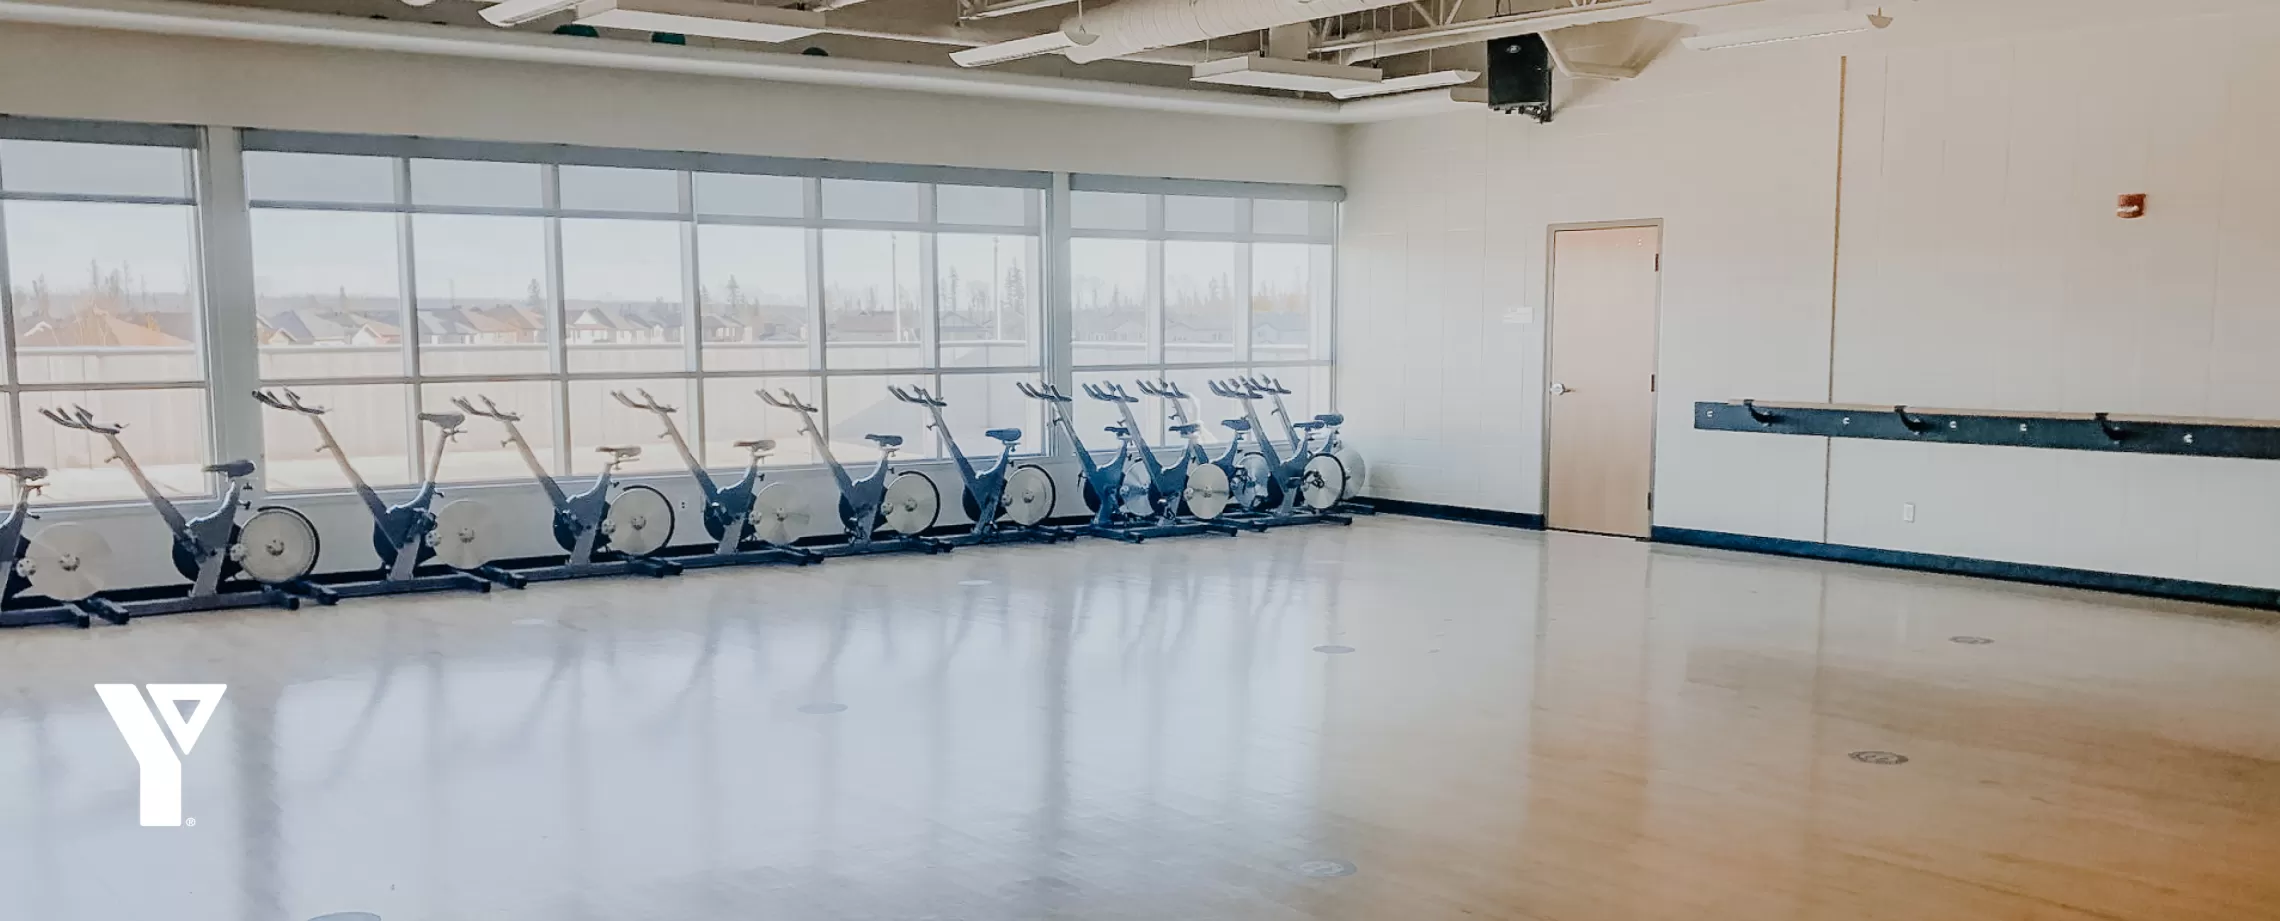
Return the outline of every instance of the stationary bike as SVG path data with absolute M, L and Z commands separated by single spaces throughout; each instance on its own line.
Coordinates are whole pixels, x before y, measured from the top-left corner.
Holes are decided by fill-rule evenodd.
M 673 557 L 674 562 L 691 569 L 764 562 L 791 562 L 802 565 L 821 561 L 819 556 L 789 545 L 789 537 L 778 535 L 774 542 L 756 532 L 763 519 L 755 515 L 756 506 L 772 507 L 787 499 L 789 487 L 779 484 L 761 485 L 760 461 L 775 449 L 775 441 L 767 439 L 736 441 L 735 446 L 746 451 L 749 461 L 740 479 L 726 485 L 719 484 L 689 448 L 672 417 L 677 408 L 662 404 L 645 389 L 637 389 L 638 401 L 620 389 L 611 395 L 623 405 L 653 413 L 664 428 L 662 435 L 674 446 L 705 495 L 703 524 L 715 543 L 710 552 Z
M 298 511 L 278 506 L 260 507 L 241 524 L 237 514 L 251 504 L 243 498 L 255 466 L 249 459 L 204 466 L 204 472 L 222 474 L 229 482 L 219 499 L 202 516 L 188 517 L 149 480 L 118 437 L 124 425 L 99 423 L 86 408 L 75 406 L 66 411 L 42 407 L 41 413 L 59 426 L 103 436 L 113 454 L 110 459 L 121 463 L 170 532 L 171 559 L 177 571 L 192 583 L 179 595 L 117 599 L 126 616 L 145 616 L 260 606 L 297 609 L 300 600 L 282 586 L 303 578 L 314 568 L 320 548 L 318 532 Z M 257 583 L 246 587 L 241 575 Z
M 1246 520 L 1269 526 L 1308 523 L 1351 524 L 1350 517 L 1326 513 L 1341 498 L 1343 470 L 1332 457 L 1300 451 L 1287 459 L 1278 452 L 1272 439 L 1260 434 L 1255 439 L 1257 451 L 1268 473 L 1260 500 Z M 1229 420 L 1229 428 L 1241 431 L 1263 432 L 1254 403 L 1265 396 L 1265 392 L 1240 379 L 1210 382 L 1214 394 L 1241 402 L 1245 413 L 1242 427 Z
M 128 615 L 113 603 L 94 596 L 105 587 L 104 571 L 109 557 L 109 546 L 92 529 L 70 524 L 57 525 L 41 535 L 38 541 L 25 538 L 26 523 L 38 517 L 29 510 L 31 500 L 42 490 L 48 471 L 40 467 L 3 467 L 0 474 L 15 480 L 16 498 L 12 511 L 0 524 L 0 570 L 5 572 L 4 596 L 0 596 L 0 626 L 66 624 L 86 628 L 97 615 L 113 623 L 124 623 Z
M 1193 502 L 1190 516 L 1182 518 L 1182 508 L 1191 504 L 1190 474 L 1195 465 L 1194 446 L 1182 451 L 1177 461 L 1169 466 L 1162 463 L 1140 433 L 1138 420 L 1131 408 L 1139 399 L 1132 397 L 1119 385 L 1111 383 L 1102 385 L 1084 384 L 1085 391 L 1095 399 L 1115 403 L 1124 421 L 1121 432 L 1111 428 L 1124 442 L 1126 464 L 1144 472 L 1144 481 L 1135 483 L 1129 472 L 1123 485 L 1124 499 L 1131 505 L 1144 501 L 1158 527 L 1182 528 L 1187 533 L 1217 533 L 1233 535 L 1240 529 L 1191 512 L 1209 512 L 1213 518 L 1225 507 L 1208 501 Z M 1196 429 L 1193 425 L 1175 426 L 1175 431 L 1192 440 Z M 1215 481 L 1205 484 L 1216 491 Z
M 436 445 L 417 491 L 408 500 L 393 506 L 386 504 L 355 468 L 324 420 L 325 408 L 304 403 L 297 393 L 285 388 L 277 393 L 257 389 L 252 395 L 259 402 L 273 409 L 304 415 L 318 431 L 321 450 L 332 455 L 373 519 L 372 544 L 382 566 L 379 579 L 320 583 L 306 578 L 285 584 L 288 590 L 328 604 L 340 598 L 451 590 L 489 591 L 491 582 L 465 571 L 418 574 L 417 566 L 436 557 L 439 513 L 430 509 L 438 493 L 436 478 L 445 449 L 463 430 L 464 415 L 457 413 L 421 413 L 419 419 L 437 429 Z M 451 540 L 483 546 L 474 535 L 460 533 L 485 517 L 473 500 L 456 500 L 445 507 L 453 521 Z M 469 562 L 463 553 L 454 553 L 445 563 L 462 564 Z
M 1180 467 L 1184 467 L 1185 482 L 1179 512 L 1204 520 L 1218 520 L 1234 499 L 1231 487 L 1233 480 L 1222 466 L 1207 454 L 1198 437 L 1200 426 L 1187 415 L 1185 403 L 1193 398 L 1169 380 L 1147 381 L 1137 381 L 1140 390 L 1163 399 L 1173 423 L 1169 428 L 1185 438 Z M 1235 458 L 1238 439 L 1230 441 L 1228 457 Z M 1241 525 L 1239 521 L 1229 520 L 1230 524 Z
M 1051 543 L 1071 536 L 1038 527 L 1051 513 L 1058 497 L 1050 474 L 1034 464 L 1012 465 L 1010 456 L 1024 435 L 1019 428 L 990 429 L 984 433 L 1002 444 L 996 463 L 979 471 L 960 450 L 941 413 L 947 404 L 921 387 L 904 388 L 890 384 L 888 389 L 896 399 L 925 408 L 931 419 L 928 427 L 941 434 L 963 481 L 962 506 L 973 525 L 967 534 L 946 539 L 957 545 L 1033 540 Z M 1001 525 L 1001 516 L 1011 527 Z
M 481 405 L 462 397 L 451 401 L 467 415 L 486 417 L 503 424 L 508 438 L 502 443 L 516 448 L 552 505 L 552 532 L 567 555 L 560 564 L 508 568 L 490 563 L 472 571 L 517 589 L 531 581 L 549 581 L 607 575 L 636 574 L 661 578 L 681 572 L 679 564 L 649 557 L 669 542 L 674 526 L 673 506 L 659 491 L 644 485 L 629 486 L 613 499 L 611 491 L 617 466 L 641 454 L 639 446 L 599 446 L 596 451 L 608 456 L 591 486 L 584 492 L 570 496 L 541 463 L 517 427 L 521 416 L 498 407 L 489 397 L 478 396 Z
M 814 550 L 826 557 L 902 551 L 933 553 L 950 551 L 951 545 L 922 535 L 939 517 L 939 491 L 928 478 L 912 470 L 894 474 L 891 468 L 892 456 L 904 442 L 902 435 L 868 434 L 863 436 L 879 446 L 880 456 L 872 471 L 860 479 L 853 478 L 833 454 L 814 416 L 818 408 L 800 401 L 788 388 L 776 393 L 761 389 L 758 394 L 768 405 L 797 412 L 817 451 L 834 475 L 840 494 L 838 509 L 846 537 L 842 544 Z M 894 536 L 877 536 L 882 527 Z
M 1124 452 L 1119 451 L 1116 462 L 1101 464 L 1085 446 L 1065 408 L 1073 400 L 1050 384 L 1018 382 L 1017 387 L 1024 395 L 1046 403 L 1051 412 L 1050 424 L 1060 429 L 1076 452 L 1083 477 L 1082 494 L 1093 516 L 1088 523 L 1068 529 L 1068 533 L 1113 538 L 1136 543 L 1150 535 L 1138 532 L 1143 529 L 1126 526 L 1129 521 L 1117 499 L 1122 493 L 1125 474 Z
M 1293 392 L 1272 377 L 1246 375 L 1241 382 L 1267 395 L 1271 400 L 1274 412 L 1282 423 L 1294 455 L 1312 452 L 1328 455 L 1338 461 L 1344 476 L 1341 482 L 1340 510 L 1362 514 L 1374 514 L 1374 510 L 1349 502 L 1357 495 L 1366 473 L 1365 462 L 1358 451 L 1345 444 L 1337 429 L 1344 421 L 1343 414 L 1331 413 L 1314 415 L 1313 421 L 1321 424 L 1312 426 L 1296 421 L 1287 410 L 1283 398 Z M 1326 431 L 1327 436 L 1319 449 L 1312 448 L 1302 440 L 1299 433 L 1303 429 L 1311 433 L 1316 430 Z

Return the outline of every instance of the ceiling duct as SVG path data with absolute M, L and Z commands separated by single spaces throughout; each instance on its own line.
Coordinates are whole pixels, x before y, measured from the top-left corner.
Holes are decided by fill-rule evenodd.
M 790 10 L 711 0 L 583 0 L 576 7 L 577 23 L 590 26 L 656 32 L 668 32 L 765 43 L 782 42 L 817 34 L 825 28 L 825 15 L 819 12 Z
M 1121 57 L 1139 52 L 1397 5 L 1406 0 L 1174 0 L 1123 0 L 1097 9 L 1087 9 L 1064 20 L 1063 32 L 1097 35 L 1097 41 L 1064 52 L 1071 61 L 1085 63 Z

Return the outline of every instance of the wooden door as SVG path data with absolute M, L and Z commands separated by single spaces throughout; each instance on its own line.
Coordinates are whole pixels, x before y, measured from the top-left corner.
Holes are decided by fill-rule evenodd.
M 1553 241 L 1547 424 L 1549 497 L 1547 525 L 1559 529 L 1646 538 L 1650 528 L 1659 262 L 1658 226 L 1555 231 Z

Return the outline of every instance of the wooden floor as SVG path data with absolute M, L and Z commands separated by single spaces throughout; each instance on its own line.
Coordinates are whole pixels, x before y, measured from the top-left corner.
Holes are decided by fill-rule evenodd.
M 267 921 L 363 910 L 386 919 L 1354 919 L 2147 919 L 2280 919 L 2280 629 L 2119 598 L 1391 517 L 1245 537 L 959 550 L 956 554 L 542 587 L 518 593 L 155 619 L 123 628 L 0 632 L 0 917 L 33 921 Z M 138 828 L 135 765 L 90 687 L 93 682 L 228 682 L 220 713 L 185 763 L 187 828 Z M 1895 767 L 1847 758 L 1872 749 L 1908 757 Z

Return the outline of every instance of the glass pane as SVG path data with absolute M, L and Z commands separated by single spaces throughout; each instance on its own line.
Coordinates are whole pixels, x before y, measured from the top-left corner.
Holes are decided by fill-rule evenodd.
M 1148 229 L 1148 196 L 1140 194 L 1074 191 L 1070 195 L 1072 227 L 1078 229 L 1115 230 L 1134 230 L 1143 231 Z
M 18 340 L 20 380 L 38 383 L 147 381 L 195 381 L 203 377 L 197 350 L 199 320 L 195 260 L 195 211 L 191 206 L 18 201 L 5 206 L 7 250 Z
M 1162 401 L 1139 391 L 1135 383 L 1142 377 L 1153 379 L 1153 372 L 1119 372 L 1079 373 L 1075 379 L 1078 386 L 1072 393 L 1073 420 L 1080 437 L 1087 449 L 1097 454 L 1113 452 L 1119 444 L 1118 437 L 1103 430 L 1108 426 L 1124 426 L 1126 422 L 1116 403 L 1094 400 L 1083 389 L 1083 384 L 1118 385 L 1139 401 L 1128 405 L 1141 430 L 1141 437 L 1152 446 L 1161 446 L 1164 414 Z
M 1034 190 L 994 187 L 942 185 L 937 187 L 936 222 L 948 224 L 967 224 L 1017 227 L 1034 226 L 1037 194 Z
M 199 387 L 178 389 L 26 392 L 22 395 L 25 463 L 51 469 L 41 500 L 50 504 L 139 498 L 141 493 L 122 464 L 108 460 L 113 454 L 103 436 L 53 425 L 36 412 L 42 408 L 86 407 L 103 424 L 123 424 L 122 442 L 147 477 L 167 496 L 186 497 L 212 495 L 212 484 L 201 468 L 212 462 L 205 394 Z
M 938 396 L 948 404 L 943 411 L 950 433 L 970 459 L 986 466 L 1000 449 L 1000 443 L 985 434 L 989 429 L 1019 428 L 1024 436 L 1015 448 L 1015 454 L 1040 454 L 1046 449 L 1041 402 L 1022 395 L 1015 384 L 1036 379 L 1034 373 L 1007 374 L 944 374 Z
M 190 198 L 189 152 L 178 148 L 0 139 L 0 180 L 8 191 Z
M 1164 289 L 1165 363 L 1224 363 L 1239 357 L 1236 334 L 1240 302 L 1234 290 L 1237 243 L 1171 241 L 1164 243 Z
M 680 212 L 677 176 L 672 171 L 627 168 L 565 165 L 558 168 L 559 195 L 560 207 L 571 210 L 600 210 L 675 213 Z
M 778 443 L 763 467 L 819 463 L 811 438 L 802 432 L 798 414 L 769 406 L 756 395 L 762 387 L 774 391 L 788 389 L 811 406 L 818 402 L 815 378 L 715 377 L 704 381 L 706 416 L 703 457 L 708 467 L 716 469 L 740 469 L 747 461 L 746 451 L 733 443 L 741 440 L 772 439 Z
M 422 404 L 430 411 L 456 411 L 449 400 L 456 397 L 488 396 L 502 410 L 521 416 L 517 426 L 539 461 L 551 471 L 560 472 L 562 467 L 555 448 L 556 418 L 555 383 L 548 381 L 514 382 L 443 382 L 422 384 Z M 442 482 L 494 481 L 504 480 L 528 481 L 532 475 L 529 467 L 514 446 L 506 445 L 503 425 L 491 419 L 470 416 L 466 424 L 468 434 L 458 439 L 445 454 L 438 480 Z
M 561 221 L 565 335 L 568 341 L 568 367 L 575 372 L 656 371 L 685 369 L 688 363 L 684 347 L 685 314 L 682 301 L 680 225 L 672 222 L 566 219 Z
M 260 373 L 265 380 L 402 375 L 403 370 L 397 215 L 373 213 L 257 209 L 251 213 Z
M 600 473 L 605 456 L 597 450 L 600 446 L 628 445 L 641 447 L 642 455 L 618 466 L 621 473 L 683 471 L 687 469 L 674 447 L 662 435 L 663 429 L 653 413 L 625 406 L 610 396 L 610 390 L 624 390 L 638 399 L 635 388 L 645 389 L 661 403 L 682 410 L 674 416 L 684 438 L 690 438 L 688 405 L 692 381 L 684 379 L 655 380 L 571 381 L 569 387 L 571 453 L 568 461 L 573 475 L 591 476 Z M 676 529 L 692 524 L 701 529 L 701 521 L 676 523 Z
M 542 207 L 542 168 L 536 164 L 495 162 L 415 159 L 410 162 L 411 195 L 414 204 L 496 207 Z
M 544 218 L 423 214 L 414 216 L 414 246 L 422 372 L 431 375 L 494 375 L 547 372 L 550 367 L 547 345 Z
M 1025 236 L 946 234 L 937 236 L 937 276 L 936 289 L 941 365 L 947 367 L 1035 367 L 1042 363 L 1039 339 L 1036 335 L 1034 265 L 1037 238 Z
M 812 319 L 808 297 L 807 231 L 799 228 L 702 225 L 697 230 L 704 354 L 703 363 L 707 370 L 771 370 L 808 369 L 812 363 L 807 343 Z
M 306 404 L 328 408 L 322 419 L 367 483 L 376 487 L 398 486 L 416 482 L 411 429 L 410 387 L 402 385 L 303 385 L 293 388 Z M 319 450 L 320 440 L 307 416 L 266 408 L 262 410 L 267 487 L 272 491 L 348 489 L 351 485 L 332 453 Z M 467 438 L 453 442 L 446 453 L 466 447 Z M 436 431 L 430 426 L 425 437 L 432 439 Z
M 890 385 L 936 387 L 932 374 L 912 375 L 836 377 L 829 380 L 828 430 L 832 453 L 859 478 L 865 471 L 852 465 L 874 461 L 880 456 L 876 444 L 863 436 L 873 433 L 899 435 L 906 440 L 895 456 L 900 461 L 937 457 L 928 417 L 922 408 L 894 399 L 887 389 Z M 954 499 L 956 494 L 945 489 L 945 499 Z
M 1198 441 L 1214 448 L 1223 448 L 1233 433 L 1224 425 L 1224 421 L 1243 417 L 1243 407 L 1240 401 L 1218 396 L 1210 390 L 1210 382 L 1239 376 L 1245 372 L 1240 368 L 1214 368 L 1210 369 L 1174 369 L 1162 375 L 1190 399 L 1183 401 L 1183 409 L 1191 422 L 1199 423 Z M 1270 422 L 1262 411 L 1262 420 Z
M 1251 358 L 1256 361 L 1327 359 L 1332 273 L 1332 247 L 1328 244 L 1261 243 L 1252 245 L 1251 308 L 1252 337 Z
M 805 179 L 793 177 L 731 174 L 698 173 L 693 176 L 695 204 L 699 213 L 791 218 L 805 216 Z
M 244 153 L 249 198 L 258 200 L 365 203 L 386 204 L 395 201 L 394 159 L 381 157 L 258 151 Z
M 1336 228 L 1336 204 L 1331 202 L 1259 199 L 1252 202 L 1252 232 L 1262 234 L 1281 234 L 1323 236 L 1335 235 Z
M 822 231 L 827 367 L 861 369 L 925 367 L 924 338 L 927 317 L 921 301 L 920 250 L 922 235 L 911 232 L 831 230 Z
M 1164 228 L 1169 231 L 1229 233 L 1238 231 L 1242 199 L 1183 196 L 1164 196 Z
M 1071 239 L 1073 361 L 1078 365 L 1154 363 L 1156 331 L 1149 309 L 1148 246 L 1144 240 Z
M 918 221 L 921 216 L 922 194 L 926 187 L 920 184 L 858 180 L 824 179 L 821 184 L 823 217 L 830 219 L 875 221 Z

